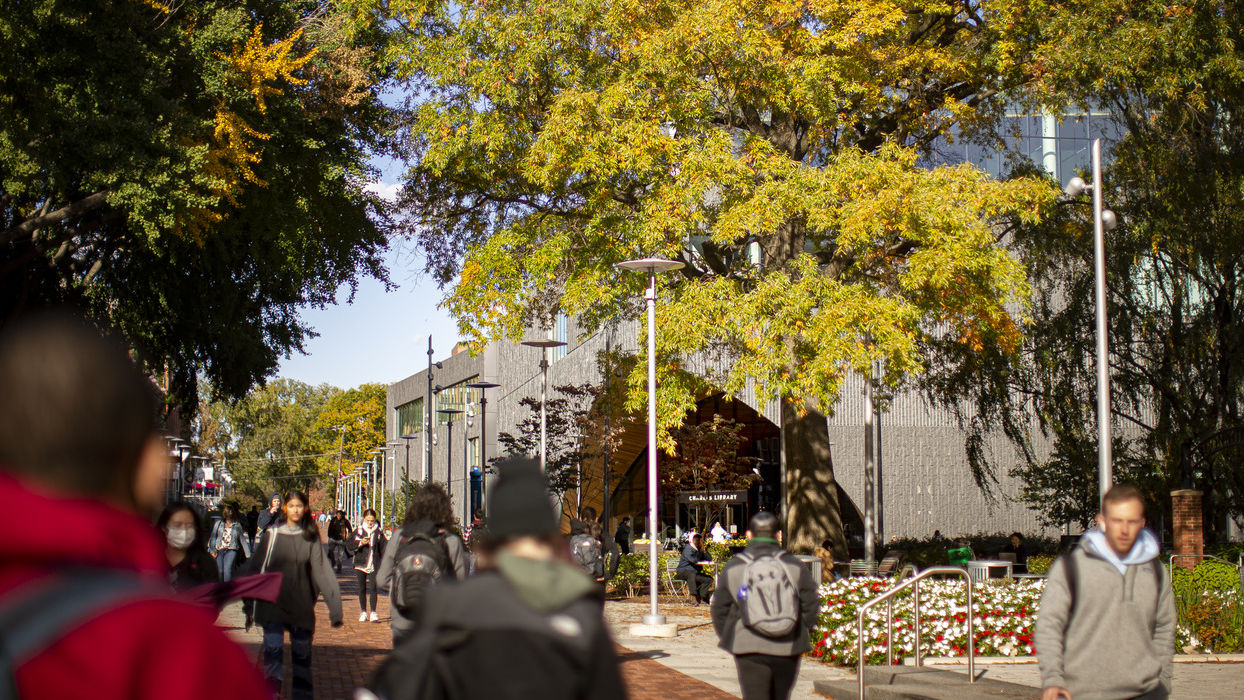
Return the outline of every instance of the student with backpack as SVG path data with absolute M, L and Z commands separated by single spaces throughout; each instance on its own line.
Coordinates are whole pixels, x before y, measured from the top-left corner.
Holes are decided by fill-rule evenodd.
M 494 700 L 621 700 L 625 697 L 614 647 L 603 619 L 602 589 L 565 559 L 565 543 L 549 505 L 547 483 L 536 462 L 528 458 L 510 458 L 499 463 L 497 480 L 489 490 L 489 537 L 482 543 L 487 550 L 478 573 L 458 585 L 433 587 L 429 592 L 425 618 L 417 631 L 394 650 L 369 683 L 370 694 L 356 693 L 356 698 L 375 697 L 386 699 L 488 698 Z
M 817 586 L 809 569 L 779 544 L 780 526 L 774 513 L 763 511 L 752 517 L 746 536 L 750 541 L 745 549 L 726 563 L 719 575 L 711 606 L 712 620 L 719 639 L 719 646 L 733 654 L 744 700 L 783 700 L 789 697 L 798 673 L 801 654 L 811 649 L 810 632 L 816 623 L 819 610 Z
M 1064 698 L 1141 698 L 1148 700 L 1167 699 L 1171 690 L 1176 621 L 1170 574 L 1161 561 L 1158 537 L 1146 527 L 1144 496 L 1134 484 L 1122 483 L 1113 485 L 1104 495 L 1095 528 L 1086 532 L 1072 552 L 1061 555 L 1048 570 L 1034 637 L 1045 700 Z
M 63 314 L 44 314 L 11 323 L 0 337 L 0 511 L 15 522 L 52 523 L 0 539 L 0 637 L 7 655 L 0 653 L 0 696 L 10 691 L 20 698 L 91 698 L 99 700 L 217 700 L 269 700 L 269 690 L 245 652 L 214 625 L 215 615 L 173 595 L 167 583 L 168 547 L 179 549 L 198 539 L 192 515 L 159 533 L 147 517 L 160 509 L 169 466 L 168 449 L 155 422 L 161 407 L 151 382 L 136 368 L 125 346 L 108 339 L 82 321 Z
M 603 537 L 603 527 L 597 520 L 597 512 L 592 506 L 584 506 L 580 511 L 580 519 L 571 519 L 569 545 L 572 560 L 590 577 L 599 583 L 603 584 L 616 575 L 620 559 L 620 553 L 615 543 Z
M 306 494 L 295 490 L 285 494 L 283 505 L 285 522 L 263 532 L 252 561 L 252 573 L 281 572 L 282 576 L 281 592 L 275 603 L 264 601 L 247 601 L 254 606 L 253 619 L 262 627 L 264 675 L 279 696 L 284 677 L 283 658 L 285 633 L 289 632 L 292 667 L 292 699 L 310 700 L 312 696 L 311 660 L 316 601 L 322 592 L 328 608 L 331 626 L 339 628 L 343 623 L 341 599 L 338 583 L 320 540 L 320 531 L 310 513 L 309 500 Z
M 414 489 L 403 526 L 387 544 L 376 577 L 380 589 L 389 591 L 392 605 L 390 618 L 395 647 L 418 626 L 423 602 L 427 589 L 442 581 L 463 579 L 467 576 L 468 560 L 462 538 L 450 530 L 453 523 L 452 501 L 443 487 L 435 483 L 421 483 Z

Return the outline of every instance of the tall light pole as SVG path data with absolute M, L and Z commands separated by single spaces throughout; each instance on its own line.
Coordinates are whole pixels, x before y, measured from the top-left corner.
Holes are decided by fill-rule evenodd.
M 393 469 L 389 471 L 388 480 L 386 487 L 391 494 L 392 492 L 395 502 L 394 511 L 397 511 L 396 500 L 396 457 L 395 452 L 391 452 L 388 459 L 392 461 L 394 465 Z M 386 446 L 389 450 L 394 451 L 404 443 L 397 441 L 386 442 Z M 390 522 L 396 518 L 397 513 L 391 511 L 390 515 Z M 408 459 L 409 451 L 407 446 L 407 470 L 408 468 Z M 400 516 L 404 519 L 404 512 Z
M 446 476 L 446 485 L 452 497 L 452 445 L 453 441 L 452 432 L 452 428 L 455 416 L 464 412 L 463 410 L 452 408 L 437 409 L 439 414 L 447 416 L 447 429 L 446 452 L 447 459 Z M 464 526 L 470 522 L 468 521 Z
M 540 408 L 540 426 L 539 459 L 541 472 L 546 472 L 547 450 L 547 412 L 546 407 L 548 390 L 547 371 L 549 366 L 547 355 L 549 349 L 565 346 L 565 342 L 546 338 L 523 341 L 522 346 L 541 348 L 541 361 L 540 366 L 542 377 L 542 382 Z
M 1103 208 L 1101 164 L 1101 138 L 1093 139 L 1091 152 L 1092 182 L 1088 183 L 1078 176 L 1071 179 L 1064 190 L 1068 196 L 1075 197 L 1091 189 L 1093 196 L 1094 241 L 1094 271 L 1096 320 L 1097 402 L 1099 450 L 1099 502 L 1113 483 L 1110 404 L 1110 382 L 1108 360 L 1108 331 L 1106 302 L 1104 236 L 1105 230 L 1113 230 L 1117 224 L 1117 218 L 1113 212 Z
M 685 266 L 681 262 L 657 258 L 644 258 L 617 263 L 620 269 L 648 272 L 649 284 L 645 295 L 647 311 L 648 399 L 648 520 L 650 612 L 642 618 L 644 629 L 632 629 L 632 633 L 645 633 L 649 636 L 674 636 L 677 630 L 659 629 L 666 627 L 666 618 L 658 613 L 657 600 L 658 576 L 657 522 L 658 508 L 657 480 L 656 397 L 656 341 L 655 305 L 656 301 L 656 273 L 676 270 Z
M 402 435 L 401 438 L 405 443 L 406 451 L 405 449 L 404 484 L 404 496 L 406 509 L 409 508 L 410 498 L 409 454 L 410 441 L 416 439 L 418 435 Z
M 480 415 L 481 419 L 480 442 L 481 493 L 481 503 L 486 505 L 487 471 L 486 442 L 488 437 L 486 428 L 487 420 L 487 409 L 486 390 L 499 387 L 497 383 L 482 380 L 468 383 L 467 387 L 480 390 Z

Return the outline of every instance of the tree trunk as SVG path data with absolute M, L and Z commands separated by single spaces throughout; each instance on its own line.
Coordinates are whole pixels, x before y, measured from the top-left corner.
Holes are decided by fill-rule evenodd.
M 835 560 L 844 561 L 849 557 L 832 460 L 826 415 L 813 406 L 807 403 L 801 408 L 806 412 L 800 417 L 798 406 L 785 399 L 781 407 L 785 461 L 786 545 L 791 552 L 810 553 L 828 539 Z

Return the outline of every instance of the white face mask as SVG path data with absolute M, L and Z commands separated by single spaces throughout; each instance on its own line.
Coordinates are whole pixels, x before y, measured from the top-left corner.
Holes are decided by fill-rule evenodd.
M 195 535 L 194 530 L 190 529 L 169 528 L 167 531 L 167 539 L 170 546 L 176 549 L 183 550 L 188 548 L 193 542 Z

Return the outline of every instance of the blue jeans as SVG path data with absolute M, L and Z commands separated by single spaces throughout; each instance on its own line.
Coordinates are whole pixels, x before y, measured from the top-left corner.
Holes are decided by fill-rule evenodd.
M 238 551 L 234 549 L 217 550 L 217 557 L 216 561 L 218 568 L 221 581 L 228 582 L 232 579 L 234 563 L 237 557 Z
M 291 699 L 296 700 L 312 700 L 311 652 L 312 646 L 312 630 L 279 622 L 267 622 L 263 628 L 263 651 L 264 673 L 276 696 L 280 695 L 284 675 L 283 662 L 284 632 L 289 631 L 291 652 L 292 670 Z

